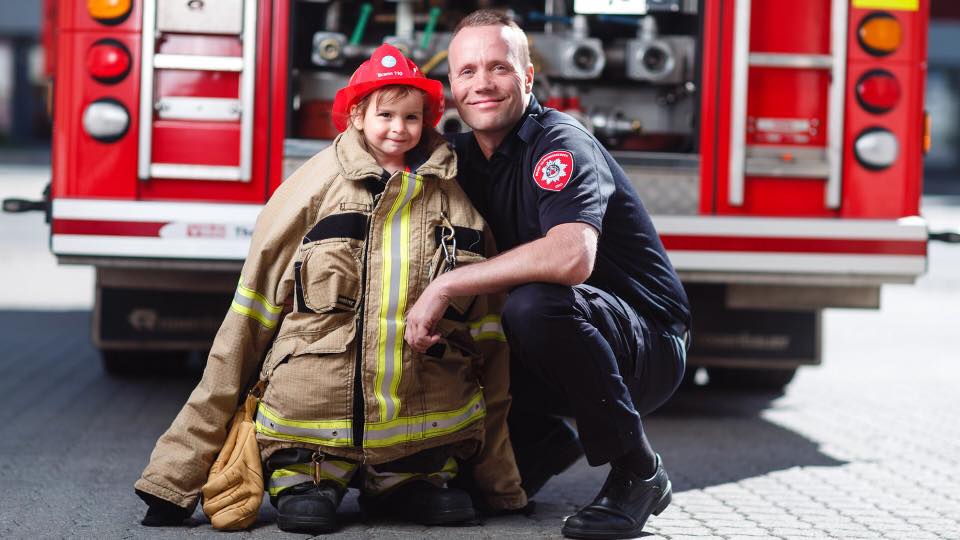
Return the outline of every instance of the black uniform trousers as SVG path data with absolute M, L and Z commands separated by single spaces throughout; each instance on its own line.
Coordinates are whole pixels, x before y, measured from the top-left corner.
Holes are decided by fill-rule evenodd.
M 595 287 L 583 284 L 571 287 L 556 284 L 530 283 L 515 288 L 508 295 L 502 315 L 503 327 L 512 351 L 511 372 L 511 392 L 513 400 L 510 419 L 511 438 L 518 454 L 560 419 L 553 415 L 574 416 L 587 460 L 592 467 L 607 463 L 642 445 L 645 438 L 641 418 L 666 402 L 680 384 L 684 372 L 686 353 L 684 328 L 668 328 L 640 315 L 620 298 Z

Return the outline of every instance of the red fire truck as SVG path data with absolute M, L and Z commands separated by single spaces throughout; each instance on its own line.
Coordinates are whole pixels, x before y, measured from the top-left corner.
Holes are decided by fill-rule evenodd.
M 636 185 L 691 296 L 695 317 L 690 365 L 706 367 L 713 385 L 782 389 L 800 365 L 820 362 L 821 312 L 824 307 L 877 308 L 882 283 L 909 283 L 925 271 L 928 230 L 919 213 L 922 157 L 929 143 L 929 120 L 923 106 L 929 0 L 549 0 L 509 3 L 509 10 L 528 33 L 537 77 L 535 92 L 542 102 L 574 114 L 612 151 Z M 47 34 L 54 128 L 52 182 L 45 201 L 33 204 L 49 212 L 52 251 L 61 263 L 95 265 L 97 274 L 93 338 L 111 371 L 140 363 L 144 351 L 187 351 L 207 348 L 229 302 L 258 211 L 287 174 L 335 136 L 330 120 L 331 101 L 354 68 L 381 42 L 393 43 L 415 59 L 429 76 L 446 81 L 446 47 L 457 20 L 483 2 L 263 0 L 47 0 Z M 449 108 L 440 127 L 447 132 L 465 129 L 454 108 Z M 9 211 L 31 207 L 24 201 L 6 201 Z

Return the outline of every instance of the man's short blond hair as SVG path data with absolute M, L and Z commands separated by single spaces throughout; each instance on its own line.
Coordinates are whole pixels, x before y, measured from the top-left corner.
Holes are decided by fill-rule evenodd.
M 530 64 L 530 52 L 527 38 L 523 30 L 518 26 L 514 20 L 501 11 L 490 9 L 480 9 L 469 14 L 458 23 L 453 32 L 451 40 L 464 28 L 490 26 L 504 26 L 510 29 L 513 36 L 511 49 L 515 52 L 521 70 L 525 70 Z

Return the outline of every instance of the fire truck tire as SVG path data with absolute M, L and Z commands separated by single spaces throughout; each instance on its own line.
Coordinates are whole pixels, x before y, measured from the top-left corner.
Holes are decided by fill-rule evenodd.
M 709 385 L 715 388 L 746 391 L 767 392 L 782 392 L 788 383 L 794 378 L 797 368 L 776 369 L 740 368 L 719 368 L 715 367 L 707 369 L 709 377 Z

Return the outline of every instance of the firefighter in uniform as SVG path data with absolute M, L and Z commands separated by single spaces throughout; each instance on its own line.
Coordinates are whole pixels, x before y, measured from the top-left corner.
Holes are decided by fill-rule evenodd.
M 650 513 L 658 514 L 670 503 L 671 487 L 666 472 L 644 433 L 642 417 L 666 402 L 680 383 L 684 370 L 690 314 L 687 297 L 636 192 L 622 169 L 592 135 L 569 115 L 541 106 L 532 95 L 533 72 L 524 32 L 500 13 L 483 10 L 468 16 L 456 29 L 449 50 L 450 83 L 460 115 L 474 131 L 455 136 L 459 182 L 492 228 L 501 256 L 477 265 L 454 270 L 431 284 L 408 314 L 407 339 L 417 350 L 428 346 L 439 338 L 433 326 L 449 298 L 468 293 L 510 291 L 503 311 L 503 326 L 513 353 L 510 430 L 523 483 L 529 496 L 580 456 L 575 437 L 553 413 L 574 416 L 589 465 L 613 464 L 608 478 L 594 501 L 564 522 L 563 534 L 576 538 L 624 538 L 638 536 Z
M 456 155 L 433 129 L 443 109 L 442 85 L 427 79 L 394 47 L 384 44 L 362 65 L 334 103 L 340 134 L 329 147 L 309 160 L 278 188 L 259 216 L 231 307 L 216 337 L 201 381 L 157 446 L 135 489 L 150 507 L 144 525 L 178 524 L 191 514 L 245 387 L 257 376 L 266 385 L 256 414 L 256 431 L 272 500 L 277 505 L 280 529 L 320 533 L 337 529 L 335 510 L 349 482 L 358 483 L 369 506 L 424 524 L 461 523 L 475 518 L 473 503 L 465 492 L 443 486 L 457 474 L 458 460 L 471 460 L 473 476 L 489 509 L 514 510 L 526 505 L 507 432 L 509 356 L 498 317 L 503 298 L 493 295 L 465 295 L 452 302 L 439 327 L 444 340 L 419 355 L 403 343 L 403 312 L 431 281 L 447 270 L 480 262 L 495 249 L 492 236 L 456 181 Z M 418 87 L 423 94 L 423 112 L 382 113 L 379 97 L 372 97 L 363 107 L 376 108 L 369 118 L 392 114 L 404 122 L 423 120 L 423 135 L 417 147 L 400 156 L 407 166 L 390 173 L 371 155 L 373 144 L 346 113 L 365 98 L 399 86 Z

